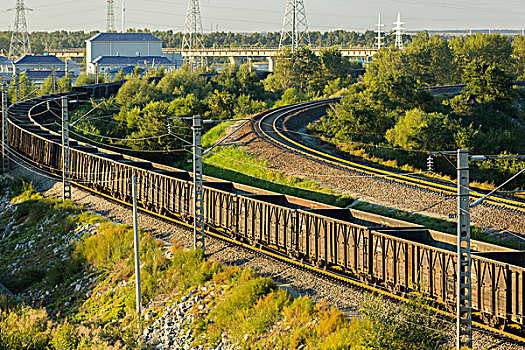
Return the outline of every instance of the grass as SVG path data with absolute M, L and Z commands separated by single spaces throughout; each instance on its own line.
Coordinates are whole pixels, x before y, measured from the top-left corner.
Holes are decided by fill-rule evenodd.
M 202 138 L 202 146 L 205 150 L 210 147 L 220 140 L 221 138 L 225 136 L 230 127 L 236 123 L 235 121 L 226 121 L 228 122 L 223 122 L 216 125 L 204 134 Z
M 205 173 L 211 176 L 256 187 L 279 193 L 303 198 L 327 204 L 342 207 L 346 207 L 354 201 L 351 197 L 338 195 L 333 191 L 322 187 L 317 183 L 307 179 L 287 175 L 281 172 L 272 170 L 266 161 L 260 160 L 241 148 L 235 147 L 224 147 L 205 160 Z

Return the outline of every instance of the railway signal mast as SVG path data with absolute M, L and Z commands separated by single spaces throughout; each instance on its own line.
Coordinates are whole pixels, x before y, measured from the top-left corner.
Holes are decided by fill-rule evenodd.
M 200 8 L 198 0 L 189 0 L 182 45 L 182 50 L 188 50 L 188 51 L 204 49 L 203 39 L 203 31 Z M 204 57 L 193 55 L 188 56 L 187 64 L 188 63 L 192 71 L 196 68 L 204 65 Z
M 310 38 L 309 34 L 305 8 L 303 0 L 287 0 L 280 40 L 279 49 L 280 52 L 284 47 L 290 46 L 292 51 L 300 47 L 301 43 L 305 43 L 306 45 L 310 45 Z
M 33 11 L 33 10 L 25 6 L 24 0 L 16 0 L 16 4 L 14 8 L 7 10 L 10 11 L 16 11 L 15 20 L 12 34 L 8 58 L 11 60 L 18 58 L 31 53 L 31 49 L 29 39 L 26 16 L 26 11 Z
M 403 40 L 403 36 L 405 33 L 404 22 L 401 22 L 401 16 L 399 12 L 398 15 L 397 20 L 398 21 L 394 22 L 395 27 L 393 29 L 394 33 L 396 37 L 395 42 L 395 46 L 399 49 L 404 49 Z

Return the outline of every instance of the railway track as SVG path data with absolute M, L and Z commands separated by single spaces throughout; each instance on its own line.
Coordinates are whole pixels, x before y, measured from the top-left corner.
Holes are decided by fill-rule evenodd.
M 285 119 L 289 117 L 300 118 L 300 113 L 305 112 L 314 107 L 325 106 L 338 102 L 339 98 L 309 102 L 269 112 L 261 117 L 255 124 L 255 129 L 261 136 L 280 147 L 315 160 L 354 172 L 384 179 L 424 190 L 438 193 L 444 195 L 453 196 L 457 194 L 457 189 L 456 185 L 417 176 L 390 171 L 343 158 L 332 154 L 306 143 L 295 135 L 298 134 L 286 130 L 283 126 Z M 525 214 L 525 201 L 501 196 L 494 195 L 484 200 L 484 205 L 494 206 Z M 470 196 L 474 199 L 478 199 L 484 196 L 483 192 L 471 189 Z
M 398 299 L 403 299 L 403 293 L 390 288 L 388 283 L 378 282 L 383 278 L 387 279 L 399 273 L 389 276 L 385 269 L 388 259 L 388 244 L 404 248 L 406 256 L 397 256 L 408 264 L 409 255 L 417 278 L 448 279 L 446 270 L 438 271 L 427 258 L 437 257 L 447 264 L 454 264 L 455 254 L 446 250 L 447 242 L 440 243 L 436 248 L 424 242 L 405 240 L 401 237 L 392 236 L 391 232 L 402 234 L 424 233 L 422 228 L 400 226 L 381 229 L 368 227 L 358 219 L 344 219 L 342 210 L 322 211 L 287 208 L 284 203 L 272 203 L 274 199 L 242 196 L 222 189 L 218 190 L 209 185 L 205 190 L 210 205 L 205 209 L 209 235 L 331 278 Z M 128 179 L 131 172 L 136 172 L 142 185 L 139 191 L 141 210 L 157 217 L 186 226 L 191 226 L 190 195 L 191 182 L 174 169 L 162 168 L 150 163 L 127 157 L 73 141 L 72 146 L 73 183 L 82 188 L 125 205 L 130 205 L 130 188 Z M 24 156 L 24 161 L 39 169 L 59 175 L 61 147 L 57 137 L 34 121 L 30 111 L 43 120 L 53 117 L 33 108 L 44 99 L 36 99 L 11 107 L 10 134 L 10 146 L 19 154 Z M 311 102 L 295 106 L 289 106 L 263 113 L 259 122 L 266 136 L 283 137 L 279 142 L 282 147 L 293 148 L 294 141 L 280 135 L 278 123 L 286 116 L 308 108 L 334 103 L 335 99 Z M 405 288 L 420 288 L 422 293 L 439 296 L 444 306 L 453 300 L 454 295 L 442 289 L 427 290 L 420 282 L 410 281 L 407 273 L 406 281 L 399 280 L 395 283 L 407 284 Z M 525 274 L 520 266 L 514 266 L 489 258 L 480 257 L 477 261 L 481 266 L 492 266 L 496 269 L 509 269 L 521 279 Z M 525 342 L 523 335 L 498 329 L 482 323 L 475 323 L 480 328 L 520 342 Z M 501 309 L 494 319 L 511 317 L 515 323 L 522 313 L 513 309 L 512 315 Z M 517 281 L 486 280 L 493 288 L 510 288 L 506 285 Z M 521 299 L 516 301 L 506 300 L 510 307 L 525 307 Z M 373 250 L 376 243 L 385 246 L 380 250 Z M 109 94 L 100 88 L 92 93 Z M 342 241 L 334 238 L 344 234 L 346 238 Z M 361 278 L 365 272 L 369 274 L 367 278 Z M 422 271 L 414 267 L 420 266 L 426 270 Z M 350 248 L 350 240 L 356 245 Z M 330 156 L 325 161 L 334 161 Z M 374 260 L 382 257 L 383 262 Z M 427 274 L 419 278 L 419 273 Z

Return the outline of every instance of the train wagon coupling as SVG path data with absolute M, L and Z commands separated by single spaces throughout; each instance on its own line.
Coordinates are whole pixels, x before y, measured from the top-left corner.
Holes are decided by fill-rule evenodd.
M 413 294 L 423 295 L 445 310 L 456 304 L 457 259 L 455 235 L 429 230 L 422 226 L 352 209 L 342 209 L 204 176 L 203 189 L 203 220 L 208 234 L 339 280 L 400 299 Z M 124 155 L 77 140 L 77 145 L 71 147 L 71 164 L 72 184 L 129 206 L 132 198 L 130 176 L 136 174 L 138 182 L 137 201 L 141 210 L 157 217 L 191 227 L 193 220 L 192 174 L 182 170 Z M 523 330 L 525 326 L 525 253 L 491 244 L 472 240 L 472 308 L 475 325 L 524 342 Z M 56 119 L 52 111 L 35 110 L 41 115 L 31 114 L 31 108 L 44 101 L 46 97 L 21 102 L 10 107 L 8 122 L 10 155 L 17 161 L 60 176 L 62 172 L 61 143 L 41 121 Z M 273 129 L 275 118 L 297 113 L 303 109 L 330 103 L 334 99 L 278 108 L 261 114 L 258 120 L 273 116 L 270 128 L 263 130 L 275 136 L 282 131 Z M 108 97 L 116 94 L 122 83 L 108 84 L 74 88 L 75 94 L 82 94 L 86 100 Z M 283 147 L 290 147 L 300 154 L 312 156 L 346 166 L 354 166 L 295 145 L 293 139 L 280 138 Z M 386 175 L 378 170 L 361 166 L 361 171 Z M 414 178 L 400 176 L 399 181 L 414 183 Z M 28 119 L 36 127 L 28 129 Z

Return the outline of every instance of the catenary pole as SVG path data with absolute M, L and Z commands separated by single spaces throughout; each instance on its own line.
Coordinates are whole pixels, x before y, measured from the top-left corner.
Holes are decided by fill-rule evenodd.
M 134 242 L 134 249 L 135 271 L 135 281 L 136 301 L 136 305 L 137 313 L 140 317 L 142 313 L 141 296 L 141 289 L 140 266 L 139 244 L 138 225 L 138 219 L 137 196 L 137 177 L 135 172 L 133 172 L 132 179 L 132 185 L 133 207 L 133 220 Z
M 8 93 L 7 84 L 3 84 L 2 87 L 2 168 L 4 173 L 9 170 L 9 147 L 8 126 L 7 110 L 8 108 Z
M 457 257 L 458 261 L 457 266 L 457 332 L 456 337 L 458 350 L 466 347 L 472 349 L 472 300 L 471 277 L 470 218 L 469 174 L 469 159 L 468 150 L 462 149 L 458 151 L 457 175 L 458 191 L 458 208 L 457 231 Z
M 204 233 L 204 225 L 203 180 L 203 163 L 201 138 L 202 128 L 202 117 L 198 115 L 193 117 L 193 164 L 194 184 L 193 188 L 194 210 L 194 249 L 200 249 L 204 252 L 205 248 Z
M 70 154 L 69 131 L 68 99 L 68 96 L 63 96 L 61 100 L 62 110 L 62 158 L 63 192 L 63 200 L 71 199 L 71 181 Z

